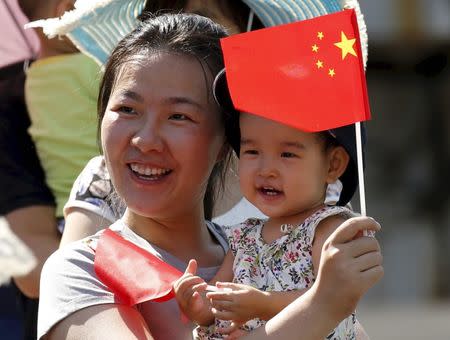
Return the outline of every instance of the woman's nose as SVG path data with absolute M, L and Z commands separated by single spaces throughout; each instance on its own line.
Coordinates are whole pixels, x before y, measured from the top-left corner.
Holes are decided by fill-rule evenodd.
M 140 124 L 137 130 L 133 136 L 132 135 L 131 144 L 137 148 L 142 152 L 146 152 L 153 151 L 162 152 L 164 147 L 163 140 L 161 134 L 161 130 L 156 121 L 151 120 L 147 120 L 144 124 Z

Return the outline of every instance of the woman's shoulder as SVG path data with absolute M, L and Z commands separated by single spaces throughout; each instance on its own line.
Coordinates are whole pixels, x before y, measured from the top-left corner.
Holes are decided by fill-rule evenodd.
M 95 251 L 95 243 L 99 238 L 101 231 L 97 234 L 67 245 L 59 249 L 50 256 L 45 263 L 42 270 L 40 286 L 40 298 L 38 318 L 38 335 L 39 337 L 45 334 L 58 322 L 74 312 L 93 305 L 114 303 L 114 296 L 104 284 L 98 279 L 94 269 Z

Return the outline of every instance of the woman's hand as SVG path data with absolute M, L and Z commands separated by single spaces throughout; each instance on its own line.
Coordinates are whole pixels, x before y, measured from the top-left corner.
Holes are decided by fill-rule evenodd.
M 185 272 L 183 276 L 174 283 L 174 290 L 176 299 L 183 314 L 192 321 L 200 325 L 205 326 L 211 324 L 214 320 L 214 316 L 211 311 L 211 307 L 208 300 L 205 296 L 204 292 L 208 284 L 201 278 L 195 275 L 197 270 L 197 262 L 194 260 L 190 260 Z
M 328 301 L 329 308 L 332 308 L 342 320 L 354 311 L 358 302 L 367 290 L 383 277 L 382 257 L 378 241 L 374 237 L 362 236 L 364 230 L 377 232 L 381 229 L 380 225 L 374 220 L 368 217 L 356 217 L 345 221 L 333 232 L 323 245 L 319 270 L 317 279 L 315 285 L 318 293 Z

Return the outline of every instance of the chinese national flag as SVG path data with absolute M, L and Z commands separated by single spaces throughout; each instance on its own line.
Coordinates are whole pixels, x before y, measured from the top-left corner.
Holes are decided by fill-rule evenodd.
M 100 238 L 95 251 L 94 269 L 99 279 L 114 293 L 116 298 L 119 302 L 130 306 L 150 300 L 160 302 L 168 300 L 174 297 L 173 288 L 173 282 L 183 275 L 181 272 L 164 262 L 156 256 L 128 241 L 110 229 L 105 229 Z
M 235 108 L 240 111 L 259 115 L 305 131 L 312 132 L 326 130 L 370 119 L 370 114 L 357 20 L 354 10 L 344 10 L 337 13 L 326 15 L 311 19 L 236 35 L 222 39 L 221 43 L 225 60 L 226 75 L 230 93 Z

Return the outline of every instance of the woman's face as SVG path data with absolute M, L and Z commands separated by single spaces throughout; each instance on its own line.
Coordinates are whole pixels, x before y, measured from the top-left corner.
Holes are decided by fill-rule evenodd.
M 208 179 L 224 142 L 223 129 L 218 109 L 209 91 L 211 79 L 210 75 L 205 76 L 202 66 L 195 58 L 165 53 L 155 55 L 126 63 L 119 73 L 108 103 L 101 126 L 102 146 L 113 183 L 118 193 L 125 201 L 129 209 L 136 214 L 157 219 L 168 219 L 184 214 L 202 213 L 204 195 Z

